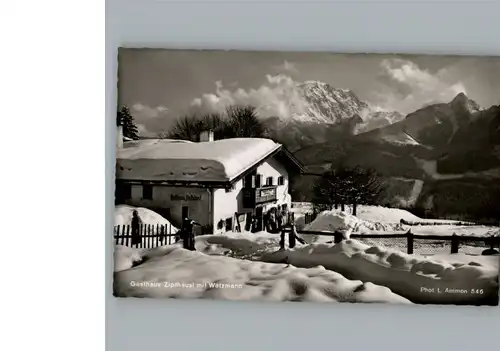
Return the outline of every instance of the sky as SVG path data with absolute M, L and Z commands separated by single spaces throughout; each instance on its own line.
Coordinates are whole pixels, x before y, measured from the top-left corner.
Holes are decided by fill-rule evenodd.
M 336 88 L 350 89 L 361 99 L 377 110 L 396 111 L 406 115 L 427 104 L 450 101 L 461 91 L 484 108 L 500 103 L 500 57 L 433 56 L 420 55 L 343 54 L 312 52 L 259 52 L 194 50 L 130 49 L 120 49 L 118 60 L 118 104 L 129 106 L 142 135 L 154 135 L 168 130 L 172 123 L 180 116 L 194 112 L 215 112 L 230 104 L 246 104 L 266 106 L 266 111 L 273 115 L 285 117 L 290 114 L 290 105 L 300 106 L 302 98 L 295 87 L 305 81 L 315 80 L 327 83 Z

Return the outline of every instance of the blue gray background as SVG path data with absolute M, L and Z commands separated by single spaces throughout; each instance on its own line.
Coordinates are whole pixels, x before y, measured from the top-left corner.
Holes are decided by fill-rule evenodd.
M 107 237 L 111 236 L 113 212 L 114 126 L 117 97 L 116 90 L 117 46 L 163 48 L 269 50 L 353 52 L 500 55 L 500 1 L 326 1 L 201 1 L 107 0 L 106 5 L 107 16 L 106 51 L 107 130 L 106 169 L 108 222 Z M 112 242 L 106 239 L 106 301 L 108 350 L 305 350 L 321 349 L 376 350 L 466 350 L 499 349 L 497 334 L 500 329 L 500 308 L 485 307 L 415 306 L 379 305 L 264 303 L 241 302 L 134 299 L 115 299 L 112 295 Z

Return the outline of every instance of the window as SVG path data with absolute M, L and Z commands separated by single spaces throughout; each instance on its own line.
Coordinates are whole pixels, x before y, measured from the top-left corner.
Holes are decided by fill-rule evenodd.
M 262 176 L 261 174 L 257 174 L 255 178 L 255 187 L 257 188 L 261 187 L 262 181 Z
M 127 200 L 132 198 L 132 188 L 131 184 L 122 184 L 120 187 L 120 196 L 123 200 Z
M 253 176 L 251 175 L 247 175 L 243 180 L 243 188 L 252 188 L 253 186 Z
M 153 198 L 153 186 L 149 184 L 143 184 L 142 189 L 142 198 L 146 200 L 152 200 Z
M 266 180 L 266 186 L 272 186 L 273 184 L 273 177 L 267 177 Z
M 182 219 L 185 220 L 183 219 L 188 218 L 189 214 L 189 211 L 188 206 L 183 206 L 182 209 Z
M 284 185 L 284 178 L 283 176 L 279 176 L 278 179 L 278 185 Z

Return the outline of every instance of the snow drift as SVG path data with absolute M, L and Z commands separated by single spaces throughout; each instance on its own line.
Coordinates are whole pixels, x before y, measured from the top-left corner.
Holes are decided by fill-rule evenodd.
M 356 217 L 363 220 L 375 222 L 390 223 L 399 223 L 401 219 L 409 222 L 412 221 L 422 221 L 422 219 L 403 209 L 383 207 L 384 206 L 368 206 L 362 205 L 357 207 L 357 212 Z M 350 206 L 347 209 L 352 210 Z
M 307 269 L 299 268 L 289 265 L 248 261 L 221 256 L 211 256 L 198 252 L 192 252 L 174 246 L 157 251 L 148 257 L 147 252 L 143 252 L 142 263 L 135 267 L 114 273 L 114 295 L 121 297 L 186 298 L 205 298 L 229 300 L 297 301 L 334 302 L 384 302 L 410 304 L 408 300 L 391 292 L 388 288 L 358 281 L 349 280 L 338 273 L 330 271 L 320 266 Z
M 400 223 L 402 220 L 408 222 L 420 222 L 424 223 L 431 222 L 441 222 L 454 224 L 459 223 L 459 221 L 442 219 L 423 219 L 404 209 L 370 205 L 358 205 L 356 217 L 362 220 L 374 222 L 387 223 Z M 299 203 L 299 207 L 302 209 L 307 209 L 312 213 L 312 205 L 305 203 Z M 352 214 L 352 206 L 347 205 L 344 212 Z M 341 211 L 337 209 L 336 211 Z
M 178 229 L 171 224 L 168 220 L 155 212 L 146 208 L 129 206 L 127 205 L 119 205 L 115 207 L 115 226 L 126 225 L 131 225 L 132 216 L 134 210 L 138 211 L 139 216 L 145 225 L 153 225 L 153 233 L 156 229 L 156 225 L 164 225 L 167 234 L 174 234 L 178 232 Z M 153 237 L 142 236 L 142 247 L 151 247 L 154 243 Z M 166 240 L 166 243 L 174 242 L 174 238 L 172 236 L 168 238 L 162 238 L 159 240 Z M 114 243 L 119 244 L 124 244 L 124 242 L 120 242 L 123 238 Z M 119 268 L 122 263 L 120 262 L 114 262 Z M 124 233 L 120 230 L 120 235 Z M 130 235 L 128 239 L 131 239 Z
M 127 225 L 131 224 L 134 209 L 137 210 L 139 216 L 144 224 L 159 225 L 165 225 L 172 228 L 171 231 L 173 233 L 177 232 L 177 228 L 173 227 L 169 221 L 157 213 L 153 211 L 146 208 L 140 207 L 135 207 L 127 205 L 119 205 L 115 207 L 115 225 Z
M 125 246 L 120 245 L 116 245 L 114 252 L 114 271 L 116 272 L 128 269 L 134 266 L 134 265 L 142 260 L 141 252 L 137 249 L 132 248 Z
M 118 274 L 121 294 L 135 296 L 155 296 L 185 297 L 185 294 L 194 297 L 207 297 L 203 289 L 184 293 L 181 289 L 155 293 L 143 287 L 125 287 L 127 281 L 177 281 L 200 281 L 204 282 L 225 281 L 233 281 L 233 277 L 246 277 L 241 284 L 253 285 L 251 273 L 256 272 L 269 280 L 267 285 L 280 284 L 288 293 L 280 292 L 282 300 L 314 299 L 310 297 L 291 295 L 288 274 L 304 272 L 309 277 L 306 284 L 312 284 L 312 291 L 324 289 L 322 279 L 331 273 L 321 273 L 319 277 L 309 275 L 308 271 L 288 271 L 286 276 L 273 276 L 260 272 L 267 265 L 263 262 L 278 264 L 283 267 L 283 263 L 306 269 L 311 268 L 332 271 L 348 279 L 386 287 L 396 294 L 415 303 L 462 304 L 479 304 L 488 303 L 495 304 L 498 297 L 498 281 L 499 257 L 491 256 L 472 257 L 464 254 L 441 254 L 429 258 L 422 256 L 405 254 L 398 251 L 365 244 L 352 240 L 347 240 L 335 245 L 316 244 L 306 245 L 298 244 L 295 249 L 279 250 L 279 235 L 264 232 L 256 233 L 243 233 L 229 232 L 228 235 L 205 235 L 196 238 L 196 254 L 224 258 L 239 258 L 235 261 L 212 261 L 208 258 L 194 260 L 197 256 L 169 255 L 182 249 L 181 243 L 150 249 L 134 249 L 117 246 L 115 253 L 115 272 L 139 271 L 139 273 Z M 248 287 L 249 291 L 241 294 L 237 298 L 273 299 L 261 291 L 262 295 Z M 233 298 L 234 291 L 219 291 L 215 297 L 220 298 Z M 210 269 L 221 269 L 220 276 L 214 276 Z M 207 271 L 203 271 L 203 266 L 207 265 Z M 258 289 L 264 288 L 258 283 Z M 200 269 L 202 273 L 195 273 Z M 446 288 L 453 290 L 446 292 Z
M 405 210 L 378 206 L 359 206 L 356 217 L 349 213 L 350 208 L 346 208 L 346 211 L 334 210 L 321 212 L 312 223 L 304 226 L 303 230 L 317 231 L 342 232 L 347 239 L 352 234 L 401 234 L 411 230 L 412 233 L 417 235 L 450 236 L 454 234 L 461 236 L 479 236 L 486 237 L 500 235 L 500 228 L 488 226 L 467 224 L 464 226 L 462 222 L 442 219 L 422 219 L 412 214 Z M 312 235 L 301 235 L 307 242 L 312 243 L 327 242 L 333 240 L 332 237 Z M 430 225 L 408 225 L 408 223 L 421 223 Z
M 360 219 L 357 217 L 342 211 L 336 210 L 332 210 L 330 211 L 324 211 L 319 214 L 313 222 L 304 227 L 304 231 L 318 231 L 341 232 L 347 240 L 352 233 L 360 234 L 395 233 L 403 233 L 407 230 L 402 224 L 398 223 L 373 222 Z M 317 235 L 308 235 L 300 235 L 305 240 L 310 243 L 322 241 L 329 241 L 334 240 L 330 237 Z
M 343 275 L 349 279 L 355 279 L 388 287 L 392 291 L 416 303 L 433 304 L 498 304 L 498 275 L 499 263 L 498 256 L 474 258 L 467 259 L 465 255 L 451 255 L 434 260 L 376 246 L 369 246 L 353 240 L 347 240 L 335 245 L 315 244 L 305 246 L 291 250 L 284 250 L 266 254 L 261 256 L 261 261 L 272 262 L 281 262 L 285 259 L 294 266 L 307 268 L 319 265 Z

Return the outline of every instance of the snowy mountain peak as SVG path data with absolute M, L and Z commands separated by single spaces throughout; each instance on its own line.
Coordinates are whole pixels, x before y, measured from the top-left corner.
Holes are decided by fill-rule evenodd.
M 331 123 L 336 124 L 348 119 L 366 109 L 368 109 L 368 105 L 357 97 L 351 90 L 334 88 L 330 84 L 318 81 L 311 81 L 306 81 L 299 85 L 302 94 L 308 105 L 306 113 L 299 116 L 297 115 L 293 118 L 303 121 L 308 121 L 314 123 Z
M 480 106 L 473 100 L 469 98 L 462 92 L 458 94 L 457 94 L 454 99 L 450 103 L 453 109 L 458 110 L 464 110 L 469 112 L 470 113 L 476 112 L 480 110 Z
M 368 104 L 360 99 L 352 90 L 336 88 L 329 84 L 321 81 L 308 80 L 297 85 L 299 93 L 304 100 L 304 105 L 299 112 L 292 113 L 291 118 L 286 120 L 280 120 L 280 122 L 285 124 L 292 123 L 321 123 L 338 125 L 339 124 L 351 126 L 347 129 L 355 133 L 363 132 L 388 125 L 398 121 L 405 117 L 397 112 L 384 112 L 372 110 Z

